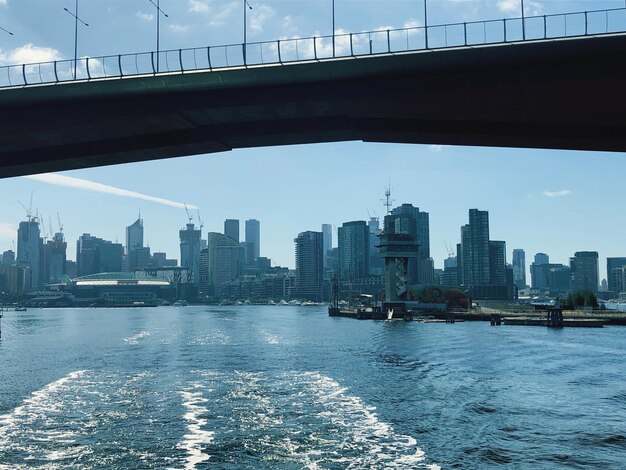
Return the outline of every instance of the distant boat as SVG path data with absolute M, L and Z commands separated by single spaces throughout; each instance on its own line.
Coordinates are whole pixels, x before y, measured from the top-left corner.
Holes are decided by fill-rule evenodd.
M 282 306 L 290 305 L 289 304 L 289 303 L 283 299 L 279 301 L 277 305 Z
M 173 305 L 173 306 L 178 307 L 186 306 L 188 305 L 187 301 L 183 300 L 177 300 Z
M 17 306 L 19 307 L 15 307 L 15 311 L 18 312 L 22 312 L 27 311 L 27 308 L 23 306 Z

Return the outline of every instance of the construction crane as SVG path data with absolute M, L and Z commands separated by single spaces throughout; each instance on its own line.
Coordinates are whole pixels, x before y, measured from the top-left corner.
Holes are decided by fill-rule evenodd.
M 448 256 L 449 257 L 451 258 L 455 256 L 455 253 L 451 245 L 450 247 L 446 241 L 444 241 L 444 242 Z
M 201 210 L 197 209 L 197 216 L 200 228 L 201 231 L 203 227 L 203 222 L 200 216 L 200 211 Z
M 62 233 L 63 233 L 63 225 L 62 225 L 60 217 L 58 211 L 57 213 L 57 219 L 59 227 L 59 232 Z
M 184 204 L 184 207 L 187 214 L 189 224 L 193 223 L 192 222 L 193 217 L 191 216 L 187 206 L 188 205 Z

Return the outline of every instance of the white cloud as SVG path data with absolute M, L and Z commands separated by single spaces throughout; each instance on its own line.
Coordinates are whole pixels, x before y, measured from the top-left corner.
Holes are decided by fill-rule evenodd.
M 199 13 L 208 13 L 210 12 L 210 8 L 207 2 L 200 0 L 189 0 L 189 11 Z
M 140 20 L 148 22 L 153 20 L 155 15 L 147 13 L 141 11 L 137 11 L 136 15 Z
M 571 190 L 567 190 L 551 191 L 545 190 L 542 194 L 544 195 L 542 196 L 553 198 L 558 197 L 562 197 L 567 196 L 571 194 Z
M 189 30 L 189 26 L 187 25 L 173 24 L 169 25 L 168 24 L 168 29 L 173 32 L 176 33 L 184 33 L 188 31 Z
M 15 225 L 8 223 L 0 223 L 0 239 L 15 239 L 17 231 L 17 227 Z M 1 4 L 2 0 L 0 0 Z
M 119 188 L 79 178 L 72 177 L 51 173 L 46 174 L 32 175 L 23 177 L 25 178 L 42 182 L 58 186 L 67 187 L 113 195 L 123 197 L 138 199 L 178 208 L 184 208 L 185 204 L 181 202 L 177 202 L 140 193 Z M 187 207 L 191 209 L 196 209 L 198 207 L 187 203 Z
M 24 64 L 42 62 L 47 62 L 61 59 L 62 56 L 58 50 L 52 48 L 40 47 L 35 46 L 31 43 L 30 43 L 15 49 L 6 51 L 0 50 L 0 64 L 6 65 Z
M 0 0 L 0 5 L 7 5 L 8 1 L 9 0 Z
M 219 10 L 210 13 L 209 26 L 220 26 L 224 25 L 229 18 L 234 12 L 240 10 L 241 6 L 239 2 L 231 2 L 221 7 L 223 8 Z
M 276 12 L 273 8 L 266 5 L 261 5 L 257 6 L 253 6 L 253 10 L 249 10 L 248 14 L 249 22 L 249 26 L 252 31 L 258 32 L 262 32 L 264 26 L 267 21 L 274 17 Z
M 498 0 L 497 5 L 498 9 L 503 13 L 510 14 L 517 17 L 521 16 L 521 0 Z M 540 15 L 543 11 L 543 6 L 541 2 L 534 0 L 528 0 L 524 3 L 525 15 Z
M 443 150 L 444 146 L 442 145 L 436 144 L 434 144 L 429 146 L 429 150 L 432 152 L 440 152 Z

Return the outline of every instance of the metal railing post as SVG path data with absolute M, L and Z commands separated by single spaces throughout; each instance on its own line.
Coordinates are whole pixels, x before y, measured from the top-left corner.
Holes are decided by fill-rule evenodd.
M 280 39 L 278 40 L 277 41 L 277 47 L 279 63 L 283 63 L 282 61 L 280 45 L 281 41 Z
M 179 61 L 181 73 L 184 73 L 184 69 L 182 61 L 182 49 L 179 49 Z
M 467 46 L 467 24 L 468 23 L 464 22 L 464 45 Z
M 547 37 L 547 19 L 545 14 L 543 15 L 544 33 L 544 39 L 548 38 Z
M 504 37 L 504 41 L 506 44 L 507 40 L 507 20 L 505 17 L 503 20 Z
M 388 28 L 386 32 L 387 33 L 387 37 L 388 53 L 392 52 L 391 51 L 390 46 L 390 31 Z
M 153 73 L 154 76 L 156 73 L 156 71 L 154 59 L 154 51 L 151 51 L 151 62 Z
M 317 59 L 317 53 L 316 42 L 316 38 L 314 35 L 313 39 L 314 51 L 314 57 L 316 61 Z
M 121 54 L 118 54 L 118 66 L 120 74 L 120 77 L 124 77 L 121 63 Z
M 58 82 L 59 82 L 59 80 L 57 70 L 57 62 L 55 59 L 54 63 L 54 67 L 55 81 Z
M 210 53 L 210 46 L 208 46 L 207 49 L 207 56 L 209 68 L 209 70 L 212 70 L 212 67 Z
M 588 35 L 588 16 L 587 11 L 584 12 L 585 24 L 585 35 Z
M 355 55 L 354 54 L 353 49 L 353 38 L 352 40 L 353 33 L 350 33 L 350 46 L 351 56 Z
M 244 66 L 247 66 L 246 53 L 246 45 L 244 42 L 242 45 L 243 63 Z
M 25 64 L 22 64 L 22 73 L 25 86 L 26 85 L 28 85 L 28 84 L 25 72 Z
M 91 76 L 89 66 L 89 57 L 86 57 L 86 70 L 88 78 L 89 81 L 91 78 Z

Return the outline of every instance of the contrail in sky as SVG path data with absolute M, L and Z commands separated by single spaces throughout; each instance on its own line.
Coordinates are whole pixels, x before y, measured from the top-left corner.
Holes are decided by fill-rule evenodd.
M 72 177 L 51 173 L 46 174 L 41 174 L 25 176 L 25 178 L 43 182 L 54 185 L 91 191 L 148 201 L 177 208 L 185 208 L 185 203 L 173 201 L 115 187 L 79 178 Z M 191 204 L 187 204 L 187 208 L 192 209 L 197 209 L 198 207 Z

